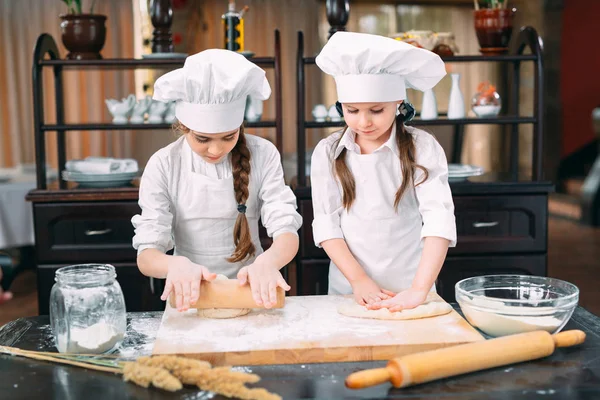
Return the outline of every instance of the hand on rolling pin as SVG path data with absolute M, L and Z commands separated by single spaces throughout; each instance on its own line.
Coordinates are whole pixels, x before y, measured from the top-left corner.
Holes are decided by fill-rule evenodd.
M 396 312 L 405 309 L 411 309 L 423 304 L 429 291 L 415 288 L 411 288 L 401 292 L 394 296 L 376 303 L 368 307 L 372 309 L 388 308 L 392 312 Z
M 253 298 L 257 305 L 262 306 L 268 309 L 277 304 L 277 292 L 276 288 L 279 287 L 286 291 L 292 289 L 287 283 L 276 266 L 264 259 L 262 255 L 257 257 L 251 265 L 241 268 L 237 275 L 238 280 L 241 286 L 248 282 L 250 284 Z
M 373 305 L 383 300 L 389 299 L 396 294 L 392 292 L 381 288 L 369 277 L 365 275 L 365 276 L 352 282 L 351 283 L 352 288 L 355 300 L 358 304 L 363 305 L 369 308 Z
M 185 311 L 189 309 L 191 304 L 193 304 L 198 300 L 200 292 L 200 284 L 201 280 L 213 281 L 216 277 L 216 274 L 210 272 L 206 267 L 192 262 L 185 257 L 175 256 L 169 264 L 166 279 L 165 288 L 161 297 L 164 302 L 172 292 L 175 296 L 176 306 L 178 311 Z

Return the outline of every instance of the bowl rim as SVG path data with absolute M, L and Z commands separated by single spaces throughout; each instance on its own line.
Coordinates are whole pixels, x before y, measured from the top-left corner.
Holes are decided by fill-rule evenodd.
M 498 301 L 510 304 L 531 305 L 535 304 L 536 305 L 555 302 L 558 301 L 571 303 L 569 302 L 575 298 L 577 303 L 580 292 L 577 286 L 569 282 L 557 278 L 529 275 L 507 274 L 491 274 L 489 275 L 481 275 L 462 279 L 455 284 L 455 293 L 458 303 L 458 295 L 467 296 L 471 298 L 477 298 Z M 573 288 L 574 292 L 565 296 L 554 299 L 531 300 L 509 299 L 504 299 L 497 297 L 487 296 L 473 293 L 461 288 L 460 284 L 467 281 L 476 280 L 486 278 L 522 278 L 526 280 L 537 279 L 551 281 L 563 284 Z M 563 304 L 556 306 L 558 308 L 564 308 Z

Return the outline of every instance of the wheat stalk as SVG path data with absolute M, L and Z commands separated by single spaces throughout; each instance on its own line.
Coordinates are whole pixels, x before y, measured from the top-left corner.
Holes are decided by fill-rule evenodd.
M 96 356 L 91 356 L 73 355 L 43 352 L 30 351 L 6 346 L 0 346 L 0 353 L 16 356 L 45 361 L 49 361 L 61 364 L 71 365 L 99 371 L 118 373 L 122 373 L 123 363 L 119 362 L 100 359 Z
M 261 379 L 258 375 L 233 371 L 226 367 L 212 368 L 208 362 L 195 360 L 174 356 L 141 357 L 135 362 L 118 362 L 115 356 L 89 355 L 56 353 L 24 350 L 18 348 L 6 346 L 0 346 L 0 354 L 4 354 L 69 365 L 105 372 L 123 375 L 123 379 L 143 387 L 154 386 L 165 390 L 176 391 L 182 388 L 182 383 L 195 385 L 202 390 L 207 390 L 231 397 L 235 395 L 251 400 L 281 400 L 280 396 L 269 392 L 261 388 L 247 388 L 244 383 L 255 383 Z M 184 382 L 178 380 L 184 377 Z

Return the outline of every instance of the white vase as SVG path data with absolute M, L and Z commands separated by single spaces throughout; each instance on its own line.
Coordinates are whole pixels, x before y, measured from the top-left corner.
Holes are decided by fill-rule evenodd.
M 451 74 L 452 83 L 448 107 L 448 119 L 459 119 L 465 117 L 465 105 L 463 95 L 460 89 L 460 74 L 456 73 Z
M 420 118 L 423 120 L 432 120 L 438 118 L 438 113 L 436 99 L 433 89 L 429 89 L 424 92 L 422 104 L 421 109 Z

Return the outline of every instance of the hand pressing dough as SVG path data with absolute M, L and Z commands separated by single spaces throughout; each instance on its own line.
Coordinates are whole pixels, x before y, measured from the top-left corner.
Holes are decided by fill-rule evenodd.
M 352 299 L 338 307 L 337 312 L 343 315 L 352 317 L 376 319 L 387 320 L 403 320 L 427 318 L 446 314 L 452 311 L 452 306 L 445 302 L 440 300 L 434 293 L 430 293 L 427 297 L 424 303 L 412 309 L 408 309 L 395 312 L 391 312 L 386 307 L 378 310 L 371 310 L 358 304 Z
M 248 314 L 251 310 L 250 308 L 236 309 L 229 309 L 212 308 L 208 309 L 197 309 L 197 316 L 206 318 L 219 319 L 236 318 Z M 225 275 L 219 274 L 215 280 L 226 280 L 228 279 Z

